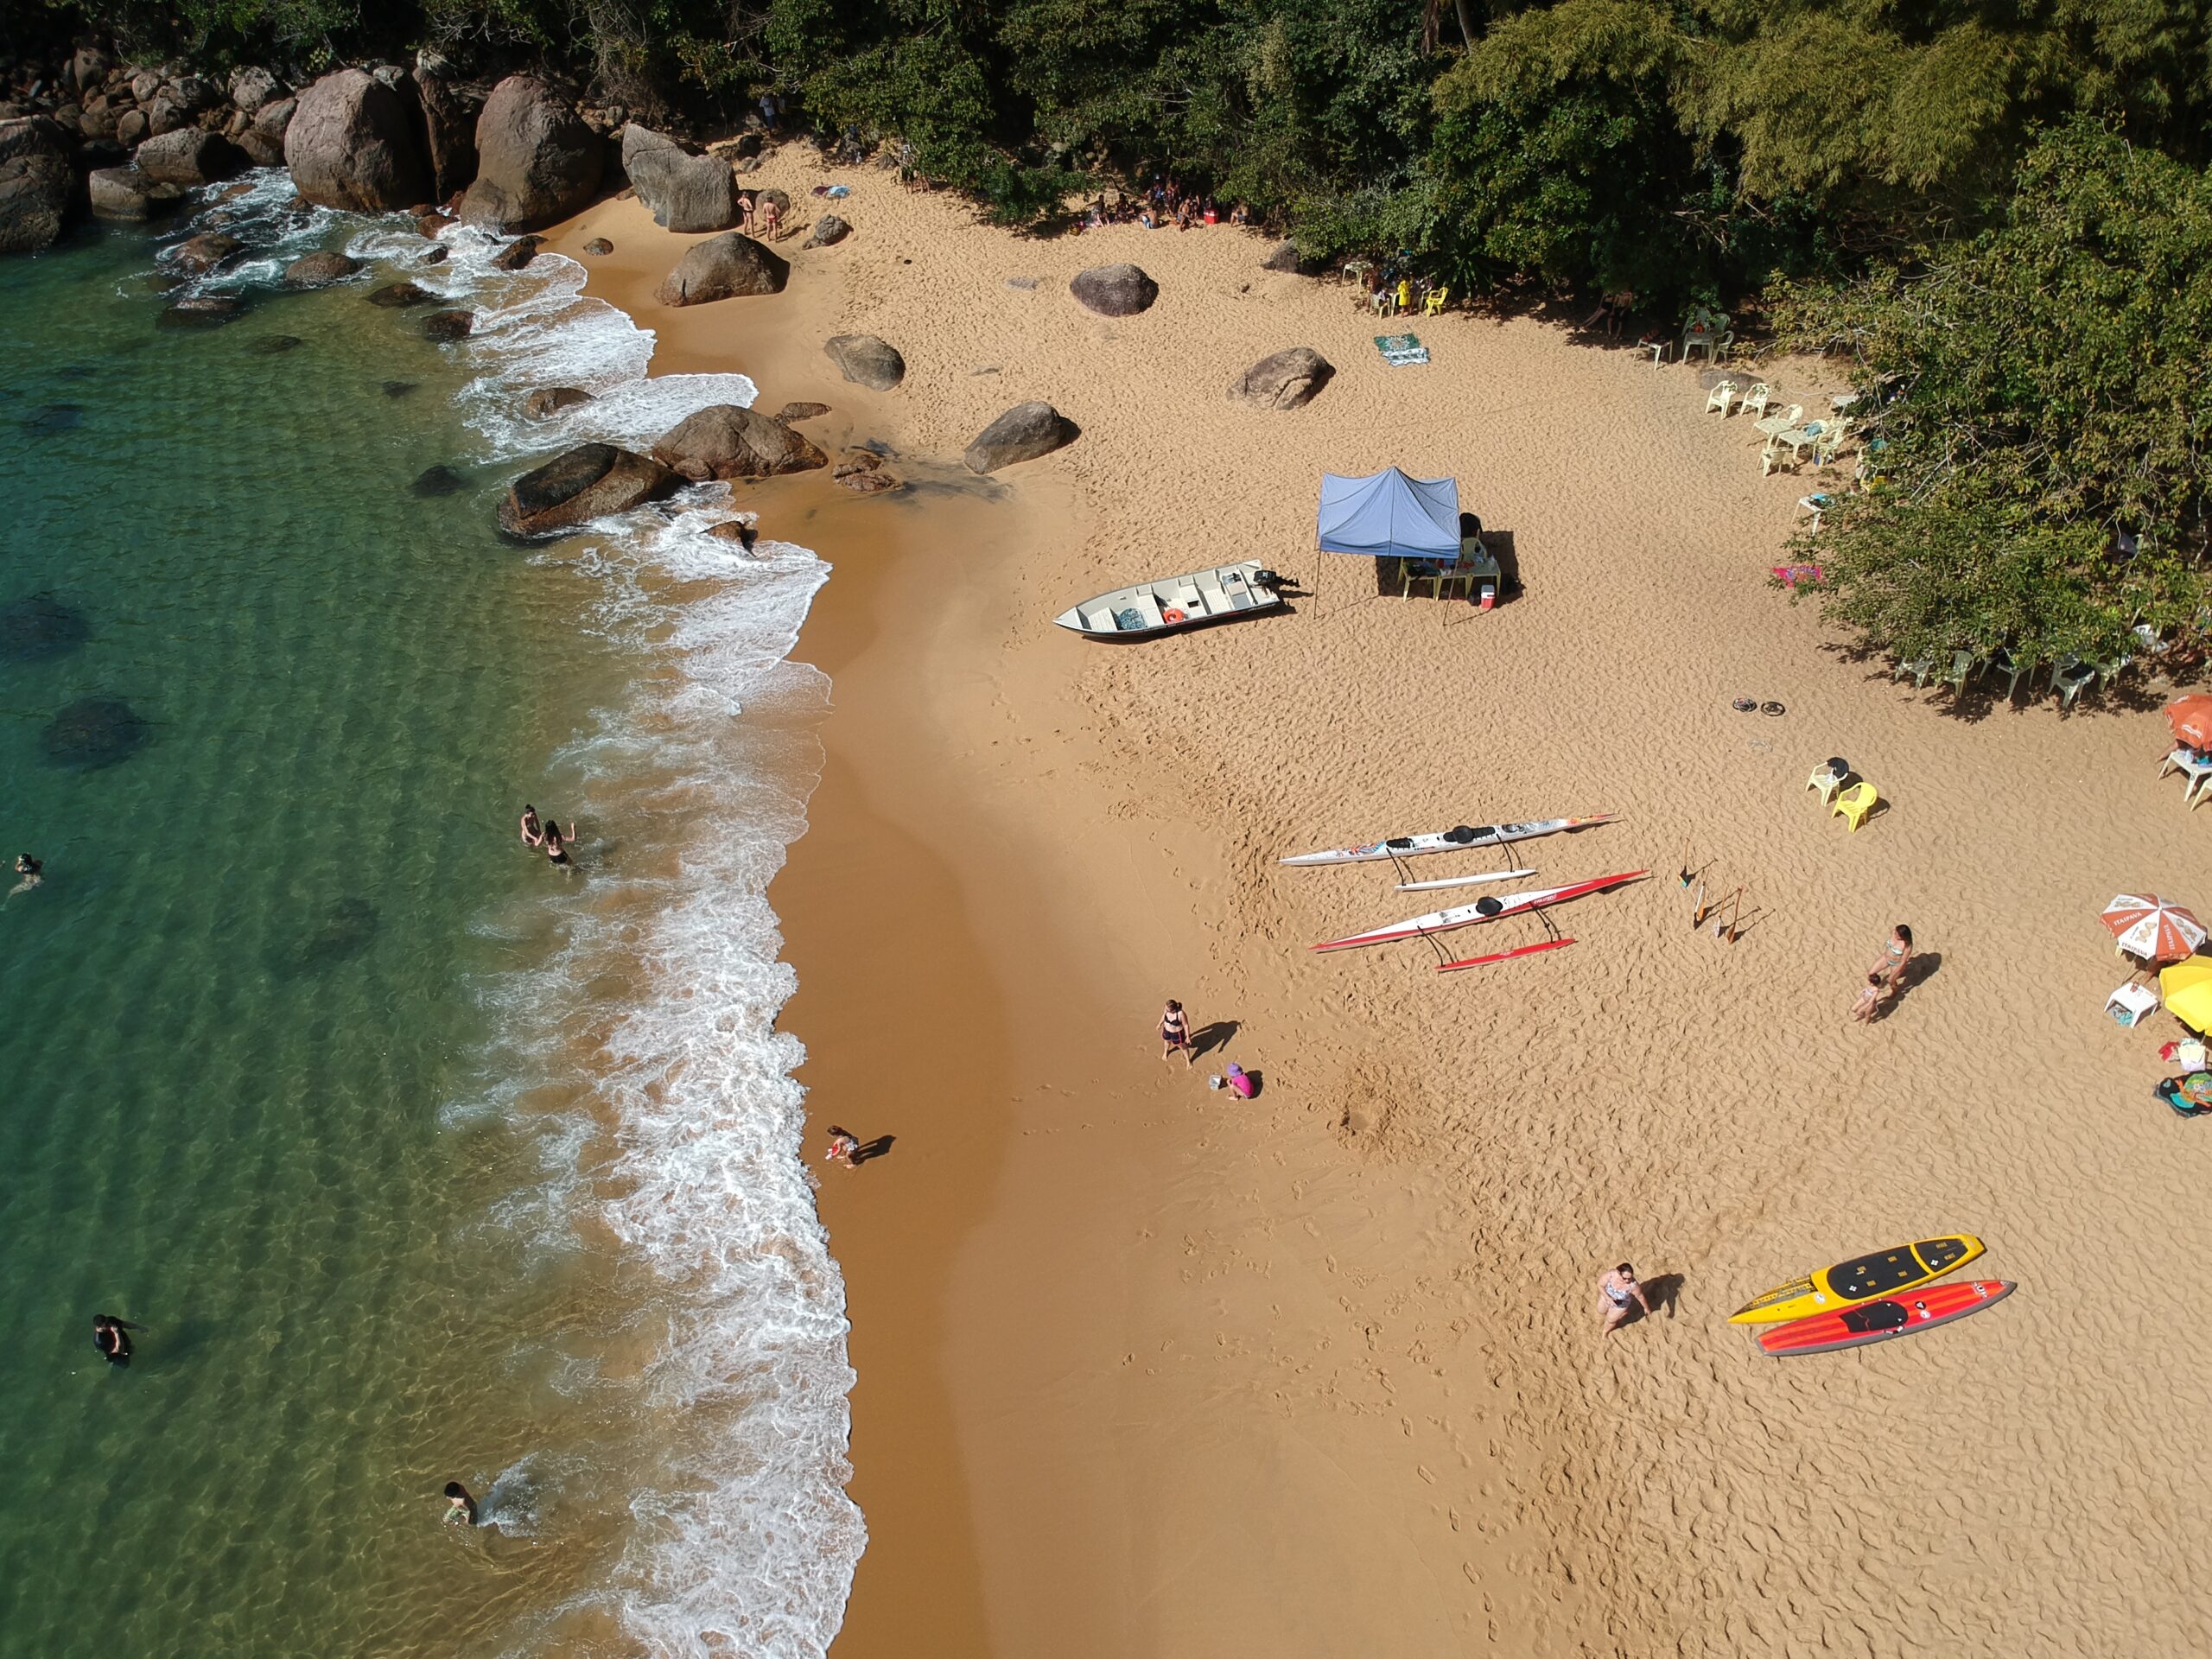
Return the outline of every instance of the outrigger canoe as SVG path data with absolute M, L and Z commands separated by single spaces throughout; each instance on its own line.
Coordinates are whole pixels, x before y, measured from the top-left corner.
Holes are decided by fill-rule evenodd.
M 1984 1242 L 1973 1236 L 1951 1236 L 1902 1244 L 1840 1262 L 1765 1292 L 1730 1315 L 1731 1323 L 1761 1324 L 1796 1320 L 1881 1297 L 1890 1296 L 1930 1282 L 1984 1255 Z
M 1282 604 L 1276 587 L 1281 579 L 1256 562 L 1244 563 L 1139 584 L 1087 599 L 1054 618 L 1057 624 L 1086 637 L 1131 640 L 1258 613 Z
M 1834 1351 L 1920 1332 L 1986 1309 L 2016 1288 L 2012 1281 L 1972 1281 L 1936 1286 L 1903 1297 L 1878 1300 L 1799 1319 L 1760 1333 L 1760 1346 L 1770 1354 L 1783 1356 Z
M 1503 897 L 1489 896 L 1465 906 L 1457 906 L 1310 947 L 1313 951 L 1326 952 L 1421 937 L 1543 908 L 1647 877 L 1649 871 L 1638 870 L 1548 889 L 1536 889 Z
M 1447 831 L 1390 838 L 1363 845 L 1325 850 L 1281 858 L 1279 862 L 1290 866 L 1325 866 L 1402 858 L 1458 850 L 1467 848 L 1496 846 L 1614 821 L 1618 815 L 1609 813 L 1588 817 L 1567 817 L 1479 827 L 1461 825 Z

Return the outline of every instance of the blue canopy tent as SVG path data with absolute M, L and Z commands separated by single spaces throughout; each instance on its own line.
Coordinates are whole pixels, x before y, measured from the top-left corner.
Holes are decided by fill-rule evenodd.
M 1366 478 L 1324 474 L 1318 518 L 1320 550 L 1363 556 L 1423 559 L 1449 564 L 1459 559 L 1461 547 L 1458 491 L 1455 480 L 1415 480 L 1395 467 Z

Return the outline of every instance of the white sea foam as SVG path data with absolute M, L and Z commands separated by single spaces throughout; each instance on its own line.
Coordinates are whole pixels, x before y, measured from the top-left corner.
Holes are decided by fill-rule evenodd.
M 488 989 L 504 1027 L 493 1081 L 447 1114 L 457 1129 L 499 1111 L 521 1117 L 523 1093 L 564 1065 L 561 1019 L 612 959 L 645 963 L 652 990 L 617 1017 L 596 1095 L 617 1147 L 612 1166 L 586 1168 L 587 1125 L 532 1123 L 546 1179 L 501 1207 L 493 1220 L 531 1248 L 574 1247 L 577 1205 L 591 1205 L 652 1294 L 636 1317 L 653 1338 L 652 1357 L 632 1389 L 631 1419 L 647 1444 L 623 1449 L 632 1525 L 612 1580 L 582 1599 L 618 1618 L 631 1651 L 818 1659 L 837 1630 L 866 1532 L 846 1492 L 849 1387 L 842 1282 L 818 1220 L 801 1150 L 804 1091 L 791 1075 L 804 1052 L 774 1020 L 796 985 L 765 890 L 798 834 L 820 753 L 801 715 L 826 707 L 826 680 L 787 658 L 828 566 L 805 549 L 763 537 L 752 556 L 706 531 L 733 515 L 724 486 L 689 491 L 679 512 L 652 507 L 593 525 L 587 555 L 565 541 L 559 555 L 600 578 L 601 607 L 588 623 L 640 658 L 633 690 L 554 760 L 562 799 L 626 855 L 599 863 L 585 842 L 583 880 L 549 898 L 561 942 L 551 963 Z M 498 241 L 458 225 L 445 231 L 446 261 L 421 266 L 422 238 L 391 223 L 299 211 L 284 175 L 270 170 L 222 209 L 257 251 L 206 285 L 264 287 L 292 257 L 345 234 L 347 251 L 475 313 L 463 408 L 489 459 L 524 461 L 589 438 L 641 446 L 695 410 L 719 402 L 751 405 L 756 389 L 742 374 L 646 377 L 654 337 L 616 308 L 584 295 L 582 267 L 546 253 L 517 273 L 491 265 Z M 543 1534 L 556 1529 L 518 1467 L 494 1488 L 503 1514 Z M 524 395 L 553 385 L 581 386 L 594 397 L 543 423 L 520 418 Z M 603 903 L 616 882 L 647 904 Z M 683 584 L 680 606 L 652 597 L 673 584 Z

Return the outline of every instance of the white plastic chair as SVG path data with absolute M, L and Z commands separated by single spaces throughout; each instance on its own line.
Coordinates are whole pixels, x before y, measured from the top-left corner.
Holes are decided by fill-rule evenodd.
M 1711 412 L 1717 408 L 1726 419 L 1729 413 L 1732 403 L 1735 400 L 1737 390 L 1734 381 L 1724 378 L 1710 391 L 1704 412 Z
M 1761 382 L 1753 385 L 1740 400 L 1740 408 L 1753 413 L 1756 418 L 1764 418 L 1768 406 L 1775 398 L 1774 389 L 1767 383 Z
M 2207 784 L 2212 781 L 2212 759 L 2198 760 L 2194 751 L 2186 746 L 2179 746 L 2173 750 L 2164 759 L 2158 776 L 2162 779 L 2171 771 L 2179 770 L 2185 775 L 2184 802 L 2193 808 L 2208 793 Z

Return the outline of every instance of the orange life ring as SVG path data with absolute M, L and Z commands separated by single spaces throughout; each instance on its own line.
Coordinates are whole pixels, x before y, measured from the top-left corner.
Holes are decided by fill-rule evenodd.
M 1163 623 L 1169 625 L 1180 623 L 1186 620 L 1185 613 L 1179 608 L 1166 607 L 1162 610 Z

